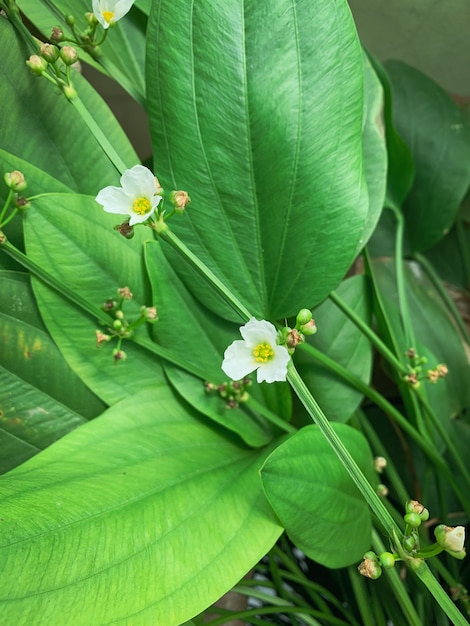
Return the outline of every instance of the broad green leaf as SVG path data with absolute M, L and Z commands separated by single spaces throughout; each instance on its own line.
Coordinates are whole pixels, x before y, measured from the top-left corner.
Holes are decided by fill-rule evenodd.
M 302 429 L 271 453 L 261 470 L 262 481 L 267 497 L 294 544 L 313 560 L 330 568 L 344 567 L 358 561 L 369 547 L 371 540 L 371 521 L 368 507 L 354 483 L 326 440 L 316 426 L 312 425 Z M 373 475 L 371 454 L 366 440 L 359 432 L 343 424 L 334 423 L 334 428 L 362 470 L 370 479 Z
M 117 182 L 118 174 L 114 166 L 100 148 L 93 134 L 88 128 L 73 105 L 59 94 L 58 90 L 45 79 L 33 76 L 24 63 L 32 51 L 17 38 L 14 28 L 4 19 L 0 19 L 0 38 L 4 50 L 0 71 L 0 100 L 2 104 L 2 135 L 0 141 L 0 148 L 28 162 L 52 176 L 72 190 L 95 195 L 104 186 Z M 131 166 L 138 162 L 138 158 L 122 130 L 107 105 L 81 76 L 77 71 L 73 76 L 80 97 L 94 119 L 124 161 Z M 52 191 L 46 187 L 35 189 L 29 187 L 28 194 Z
M 255 419 L 240 408 L 228 409 L 226 401 L 219 397 L 217 393 L 208 394 L 203 383 L 209 381 L 217 386 L 228 381 L 221 369 L 224 350 L 239 334 L 238 327 L 216 316 L 197 301 L 186 289 L 177 275 L 164 256 L 159 242 L 146 242 L 146 265 L 153 291 L 153 300 L 158 310 L 159 319 L 153 328 L 155 338 L 158 343 L 179 355 L 187 364 L 189 369 L 193 366 L 195 375 L 168 365 L 164 368 L 171 383 L 182 397 L 196 409 L 225 427 L 237 433 L 250 445 L 258 446 L 266 444 L 272 438 L 272 432 L 263 418 Z
M 100 46 L 98 60 L 84 51 L 79 49 L 80 58 L 109 75 L 116 80 L 137 100 L 144 105 L 145 101 L 145 81 L 144 77 L 146 20 L 144 13 L 132 8 L 129 13 L 123 18 L 108 32 L 105 42 Z M 84 31 L 87 26 L 84 14 L 92 10 L 91 0 L 51 0 L 46 3 L 35 0 L 19 0 L 18 4 L 28 18 L 43 34 L 45 38 L 50 38 L 53 26 L 58 26 L 70 37 L 72 33 L 69 26 L 65 23 L 64 16 L 74 15 L 76 20 L 76 28 L 79 32 Z M 101 37 L 104 31 L 98 26 L 98 41 Z
M 307 340 L 310 344 L 363 381 L 367 385 L 370 379 L 372 366 L 372 350 L 369 342 L 358 329 L 338 308 L 331 300 L 327 300 L 314 310 L 314 317 L 319 331 Z M 362 401 L 362 394 L 353 388 L 336 374 L 312 359 L 307 353 L 299 349 L 295 356 L 301 375 L 330 420 L 344 421 L 348 420 Z M 371 312 L 366 279 L 362 276 L 356 276 L 343 282 L 337 290 L 338 295 L 367 323 L 371 323 Z
M 432 246 L 446 234 L 455 220 L 458 210 L 470 184 L 470 128 L 458 107 L 444 91 L 427 76 L 403 63 L 395 61 L 385 63 L 391 81 L 393 104 L 393 120 L 398 131 L 410 149 L 415 164 L 416 172 L 413 186 L 403 208 L 406 221 L 406 235 L 412 251 L 422 251 Z
M 301 307 L 317 305 L 341 280 L 356 253 L 368 215 L 368 202 L 362 160 L 363 68 L 361 51 L 347 3 L 342 0 L 318 0 L 313 3 L 286 0 L 214 2 L 154 2 L 149 22 L 147 54 L 147 77 L 150 121 L 155 154 L 155 169 L 164 187 L 186 189 L 193 200 L 183 219 L 173 221 L 175 230 L 183 240 L 239 298 L 253 315 L 263 318 L 281 318 L 296 314 Z M 174 253 L 168 256 L 195 295 L 209 307 L 228 319 L 239 320 Z
M 412 327 L 417 341 L 415 348 L 420 355 L 429 358 L 425 368 L 431 369 L 439 363 L 446 363 L 450 373 L 443 379 L 439 379 L 435 385 L 426 381 L 422 383 L 431 405 L 444 426 L 463 409 L 470 406 L 470 388 L 468 384 L 470 373 L 470 366 L 467 346 L 457 330 L 450 314 L 437 292 L 417 263 L 406 263 L 404 267 L 406 290 Z M 393 325 L 393 331 L 400 350 L 404 353 L 412 346 L 406 344 L 399 317 L 395 275 L 392 263 L 375 261 L 373 265 L 376 279 L 387 307 L 387 313 Z
M 140 316 L 140 305 L 152 306 L 151 298 L 142 265 L 142 245 L 148 230 L 137 228 L 135 238 L 129 241 L 112 229 L 117 217 L 105 213 L 91 197 L 71 194 L 53 194 L 35 201 L 35 208 L 27 214 L 24 225 L 27 252 L 30 258 L 60 281 L 73 292 L 77 292 L 98 309 L 107 299 L 116 297 L 118 287 L 128 286 L 135 297 L 124 305 L 124 311 L 131 322 Z M 98 350 L 95 345 L 95 331 L 100 328 L 95 318 L 40 281 L 34 279 L 33 286 L 41 314 L 50 333 L 71 367 L 94 392 L 108 404 L 112 404 L 161 378 L 162 371 L 157 358 L 130 341 L 125 342 L 123 348 L 128 355 L 127 359 L 116 364 L 112 355 L 113 344 L 105 344 Z M 145 336 L 147 332 L 145 326 L 135 331 Z
M 76 626 L 121 622 L 138 626 L 153 624 L 176 626 L 196 615 L 230 589 L 270 548 L 283 531 L 265 500 L 257 473 L 266 456 L 237 446 L 209 428 L 175 399 L 168 387 L 156 385 L 109 409 L 103 416 L 83 426 L 15 470 L 0 478 L 0 498 L 2 513 L 0 544 L 3 578 L 0 604 L 3 623 L 28 624 L 38 619 L 47 624 L 67 623 Z

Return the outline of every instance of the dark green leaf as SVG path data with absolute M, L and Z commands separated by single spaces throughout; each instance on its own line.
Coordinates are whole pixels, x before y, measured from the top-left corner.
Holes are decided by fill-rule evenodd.
M 186 189 L 193 200 L 185 218 L 176 222 L 174 228 L 189 247 L 244 302 L 253 315 L 263 318 L 280 318 L 295 314 L 300 308 L 317 304 L 338 284 L 355 255 L 367 219 L 368 203 L 362 164 L 363 70 L 361 51 L 348 7 L 342 0 L 322 0 L 312 3 L 271 0 L 267 2 L 201 2 L 155 2 L 149 22 L 147 57 L 149 112 L 155 150 L 156 172 L 165 186 Z M 206 305 L 231 320 L 236 318 L 172 253 L 172 261 L 188 286 Z

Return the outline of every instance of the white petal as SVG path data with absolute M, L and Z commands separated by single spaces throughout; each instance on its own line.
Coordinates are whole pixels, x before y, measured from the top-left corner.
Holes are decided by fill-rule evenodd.
M 120 19 L 128 13 L 135 1 L 136 0 L 117 0 L 115 8 L 115 15 L 112 21 L 116 21 Z
M 225 374 L 231 379 L 236 381 L 241 379 L 245 376 L 252 372 L 258 367 L 258 363 L 254 360 L 251 349 L 246 345 L 245 341 L 237 340 L 232 343 L 225 351 L 224 355 L 224 359 L 221 367 Z
M 131 217 L 129 221 L 130 226 L 140 223 L 144 222 L 154 213 L 156 206 L 155 204 L 154 206 L 152 206 L 151 210 L 144 214 L 140 214 L 133 211 L 131 213 Z
M 277 333 L 274 325 L 267 321 L 263 320 L 260 321 L 255 318 L 251 318 L 245 325 L 240 328 L 240 333 L 249 346 L 253 347 L 261 343 L 268 342 L 273 348 L 276 344 Z
M 130 169 L 126 170 L 121 177 L 120 181 L 123 189 L 127 194 L 135 199 L 142 197 L 147 197 L 149 200 L 156 192 L 156 185 L 153 173 L 147 168 L 141 165 L 136 165 Z
M 446 534 L 445 538 L 447 547 L 451 550 L 457 552 L 463 550 L 465 541 L 465 527 L 461 526 L 455 527 L 447 527 L 449 529 Z
M 114 9 L 108 9 L 108 5 L 109 3 L 102 0 L 92 0 L 92 11 L 103 28 L 105 29 L 109 28 L 109 23 L 105 20 L 103 15 L 103 11 L 110 10 Z
M 287 349 L 283 346 L 276 346 L 273 358 L 265 364 L 261 364 L 257 372 L 257 381 L 260 382 L 266 381 L 268 383 L 285 381 L 287 376 L 287 366 L 291 358 Z
M 132 201 L 121 188 L 113 186 L 108 186 L 101 190 L 95 198 L 96 202 L 102 205 L 104 210 L 107 212 L 121 214 L 130 214 L 132 211 Z

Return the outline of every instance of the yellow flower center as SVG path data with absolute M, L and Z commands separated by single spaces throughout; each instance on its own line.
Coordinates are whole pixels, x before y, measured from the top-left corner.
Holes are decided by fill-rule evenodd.
M 139 197 L 133 202 L 133 206 L 132 207 L 134 212 L 140 214 L 138 215 L 143 215 L 147 213 L 151 210 L 151 204 L 149 200 L 147 198 L 143 197 Z
M 253 349 L 252 353 L 256 362 L 259 363 L 265 363 L 272 359 L 274 355 L 274 351 L 272 347 L 267 343 L 260 343 Z
M 114 17 L 115 13 L 112 11 L 102 11 L 102 16 L 103 14 L 104 20 L 108 23 L 110 23 Z

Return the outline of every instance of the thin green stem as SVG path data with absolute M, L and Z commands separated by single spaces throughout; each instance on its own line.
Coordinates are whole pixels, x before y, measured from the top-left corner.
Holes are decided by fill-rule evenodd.
M 286 432 L 290 434 L 295 434 L 298 429 L 278 416 L 256 400 L 250 393 L 249 397 L 245 403 L 249 409 L 250 408 L 264 417 L 268 421 L 279 428 Z
M 100 127 L 96 122 L 82 102 L 79 97 L 74 97 L 70 101 L 82 118 L 98 143 L 106 154 L 117 170 L 121 175 L 128 168 L 114 147 Z
M 8 217 L 2 222 L 4 223 L 0 223 L 0 226 L 3 227 L 7 225 L 15 216 L 18 212 L 18 208 L 16 207 L 15 207 Z
M 3 221 L 10 205 L 14 195 L 14 191 L 10 188 L 8 193 L 7 198 L 3 207 L 0 214 L 0 228 L 4 226 L 4 221 Z
M 413 568 L 415 573 L 431 594 L 454 626 L 468 626 L 469 623 L 450 598 L 432 573 L 427 564 L 424 560 L 420 560 L 415 568 Z
M 398 534 L 400 530 L 375 491 L 328 421 L 326 417 L 313 397 L 295 368 L 292 362 L 289 365 L 287 378 L 297 396 L 304 406 L 314 422 L 315 422 L 341 462 L 344 466 L 355 483 L 381 525 L 386 532 L 391 533 L 394 529 Z
M 165 222 L 162 219 L 154 224 L 154 229 L 160 237 L 180 253 L 193 268 L 214 287 L 227 303 L 244 319 L 249 320 L 252 316 L 246 307 L 241 303 L 212 271 L 192 253 L 182 241 L 173 233 Z
M 394 595 L 402 610 L 410 626 L 423 626 L 418 614 L 408 594 L 402 581 L 395 568 L 386 570 L 387 579 L 392 588 Z M 372 544 L 376 553 L 379 554 L 387 550 L 382 541 L 379 534 L 373 529 L 372 538 Z
M 401 363 L 393 353 L 382 341 L 376 334 L 355 312 L 336 292 L 332 291 L 329 296 L 329 297 L 340 310 L 349 318 L 376 349 L 399 373 L 406 374 L 408 371 L 403 363 Z

